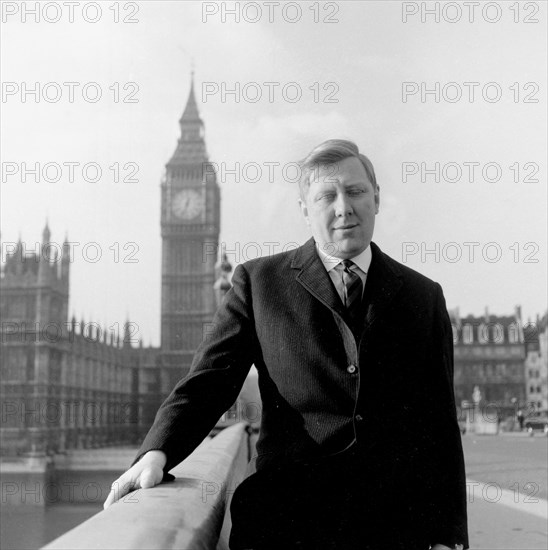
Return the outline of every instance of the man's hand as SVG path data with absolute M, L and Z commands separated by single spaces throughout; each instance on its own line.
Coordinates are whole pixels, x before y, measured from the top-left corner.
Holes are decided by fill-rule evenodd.
M 114 482 L 111 486 L 111 490 L 103 506 L 105 510 L 112 504 L 133 490 L 140 488 L 149 488 L 153 487 L 161 482 L 163 478 L 163 468 L 167 461 L 167 457 L 163 451 L 155 450 L 148 452 L 135 464 Z

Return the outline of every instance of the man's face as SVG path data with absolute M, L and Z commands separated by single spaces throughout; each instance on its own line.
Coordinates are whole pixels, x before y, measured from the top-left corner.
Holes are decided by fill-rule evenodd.
M 379 188 L 375 189 L 359 159 L 351 157 L 334 164 L 320 168 L 311 175 L 310 187 L 304 201 L 300 200 L 301 210 L 311 228 L 313 236 L 323 251 L 342 259 L 347 259 L 357 255 L 367 248 L 372 238 L 375 219 L 379 205 Z

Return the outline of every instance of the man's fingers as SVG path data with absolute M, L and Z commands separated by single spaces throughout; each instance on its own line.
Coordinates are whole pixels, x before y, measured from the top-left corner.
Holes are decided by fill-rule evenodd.
M 127 480 L 122 477 L 117 480 L 112 484 L 110 493 L 107 497 L 103 506 L 105 510 L 112 504 L 117 501 L 128 493 L 135 488 L 136 488 L 136 484 L 134 480 Z
M 142 472 L 139 478 L 139 483 L 140 487 L 145 488 L 150 488 L 155 486 L 162 481 L 163 474 L 163 470 L 160 468 L 154 466 L 152 467 L 146 467 Z
M 163 477 L 163 469 L 157 466 L 154 465 L 150 466 L 143 466 L 141 472 L 133 470 L 131 477 L 127 477 L 131 470 L 122 476 L 111 485 L 111 490 L 104 503 L 103 507 L 105 509 L 122 498 L 132 490 L 140 488 L 150 488 L 155 486 L 161 482 Z
M 105 510 L 112 504 L 116 501 L 116 498 L 114 494 L 114 490 L 112 487 L 111 490 L 108 495 L 103 505 L 103 507 Z

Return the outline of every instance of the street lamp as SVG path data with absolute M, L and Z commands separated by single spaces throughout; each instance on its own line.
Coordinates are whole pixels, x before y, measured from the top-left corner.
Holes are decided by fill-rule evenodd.
M 518 413 L 518 400 L 516 397 L 512 397 L 511 400 L 511 402 L 514 406 L 514 427 L 517 421 L 518 422 L 519 422 Z

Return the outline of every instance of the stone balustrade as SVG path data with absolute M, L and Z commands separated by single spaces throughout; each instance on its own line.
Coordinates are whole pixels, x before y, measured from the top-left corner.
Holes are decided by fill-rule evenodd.
M 204 550 L 228 550 L 228 537 L 231 526 L 229 511 L 230 500 L 234 490 L 243 478 L 249 458 L 250 445 L 247 424 L 239 423 L 222 430 L 218 435 L 202 444 L 192 455 L 171 471 L 176 477 L 175 481 L 162 484 L 153 488 L 132 492 L 120 501 L 45 546 L 43 550 L 88 550 L 92 549 L 117 550 L 157 550 L 181 549 Z

